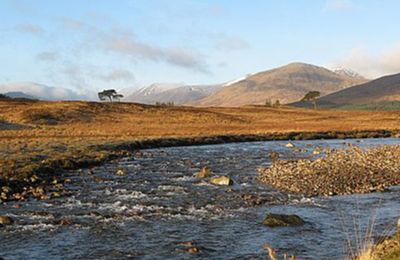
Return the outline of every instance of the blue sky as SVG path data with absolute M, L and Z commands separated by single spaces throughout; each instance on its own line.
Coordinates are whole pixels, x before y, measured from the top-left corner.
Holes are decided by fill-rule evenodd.
M 136 88 L 155 82 L 184 82 L 188 84 L 205 84 L 229 81 L 245 75 L 298 61 L 330 67 L 341 66 L 352 69 L 370 78 L 400 72 L 400 32 L 398 28 L 400 21 L 400 1 L 391 0 L 303 0 L 249 1 L 227 0 L 223 1 L 191 0 L 125 0 L 112 1 L 106 0 L 0 0 L 0 56 L 1 62 L 0 83 L 19 81 L 32 81 L 54 86 L 61 86 L 77 90 L 96 90 L 110 87 L 118 89 L 130 87 Z

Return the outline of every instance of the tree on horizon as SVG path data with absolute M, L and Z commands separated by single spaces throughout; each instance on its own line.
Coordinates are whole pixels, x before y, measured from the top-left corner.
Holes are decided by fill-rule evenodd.
M 317 98 L 320 97 L 320 92 L 318 91 L 311 91 L 309 92 L 303 97 L 301 101 L 311 102 L 314 106 L 314 109 L 317 109 Z
M 112 103 L 114 99 L 115 100 L 120 101 L 121 98 L 123 98 L 123 96 L 122 94 L 118 94 L 116 90 L 114 89 L 107 89 L 109 90 L 104 90 L 98 93 L 98 96 L 101 101 L 105 101 L 108 98 Z

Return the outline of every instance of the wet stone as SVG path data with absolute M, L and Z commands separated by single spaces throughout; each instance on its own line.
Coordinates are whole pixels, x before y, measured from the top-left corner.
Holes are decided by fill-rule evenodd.
M 9 225 L 13 224 L 14 220 L 11 217 L 7 216 L 0 216 L 0 225 Z
M 233 182 L 231 178 L 227 176 L 222 176 L 220 177 L 213 178 L 210 180 L 210 184 L 211 183 L 216 185 L 227 186 L 233 185 Z
M 267 226 L 270 227 L 281 227 L 296 226 L 300 226 L 305 224 L 305 222 L 303 219 L 296 215 L 275 214 L 271 213 L 270 212 L 265 218 L 262 223 Z

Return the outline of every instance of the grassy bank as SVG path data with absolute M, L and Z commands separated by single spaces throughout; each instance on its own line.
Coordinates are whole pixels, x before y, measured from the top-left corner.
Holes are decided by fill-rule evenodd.
M 400 112 L 379 112 L 317 111 L 282 107 L 278 108 L 255 107 L 229 108 L 160 107 L 127 103 L 58 102 L 0 101 L 0 186 L 8 186 L 1 199 L 25 198 L 33 194 L 42 197 L 41 193 L 33 192 L 37 187 L 45 187 L 50 183 L 56 182 L 64 170 L 93 166 L 118 157 L 127 156 L 137 149 L 169 146 L 210 144 L 234 142 L 297 139 L 387 137 L 397 134 L 400 123 Z

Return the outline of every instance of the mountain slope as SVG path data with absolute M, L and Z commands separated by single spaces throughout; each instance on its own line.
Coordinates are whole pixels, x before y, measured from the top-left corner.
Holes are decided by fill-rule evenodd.
M 164 88 L 161 84 L 153 84 L 148 87 L 143 88 L 139 90 L 128 96 L 125 100 L 130 101 L 148 104 L 154 104 L 158 102 L 165 103 L 172 102 L 177 105 L 180 105 L 196 101 L 205 97 L 219 90 L 223 85 L 216 85 L 194 86 L 185 86 L 177 84 L 175 85 L 168 85 L 164 84 Z
M 320 91 L 322 96 L 345 88 L 365 82 L 365 79 L 354 78 L 347 75 L 341 75 L 324 68 L 308 64 L 300 63 L 293 63 L 282 67 L 258 73 L 250 76 L 245 79 L 225 87 L 217 93 L 204 98 L 192 104 L 199 106 L 240 106 L 250 104 L 264 104 L 267 99 L 273 101 L 278 100 L 282 103 L 290 103 L 300 100 L 308 91 Z
M 340 105 L 347 104 L 362 104 L 397 101 L 400 101 L 400 74 L 396 74 L 394 75 L 386 76 L 366 83 L 348 88 L 325 96 L 320 98 L 320 102 L 327 102 L 336 104 Z

